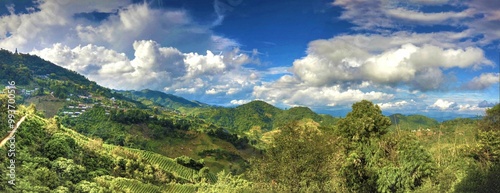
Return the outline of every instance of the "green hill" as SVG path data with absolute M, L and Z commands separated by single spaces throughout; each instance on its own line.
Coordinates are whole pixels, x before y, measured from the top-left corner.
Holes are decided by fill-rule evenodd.
M 128 189 L 134 192 L 169 192 L 173 189 L 185 190 L 193 193 L 197 187 L 193 185 L 203 179 L 213 183 L 217 180 L 214 174 L 204 171 L 208 169 L 195 169 L 176 160 L 153 152 L 103 143 L 99 138 L 93 138 L 85 136 L 60 124 L 60 118 L 44 119 L 33 106 L 28 107 L 18 106 L 18 110 L 15 115 L 16 119 L 26 115 L 27 117 L 16 133 L 15 142 L 11 140 L 4 147 L 0 147 L 0 152 L 5 155 L 9 152 L 14 152 L 15 157 L 11 156 L 0 156 L 0 163 L 8 163 L 10 159 L 15 159 L 15 181 L 16 185 L 14 189 L 6 183 L 0 183 L 0 192 L 123 192 Z M 0 100 L 2 105 L 6 100 L 6 96 L 0 93 Z M 0 111 L 0 117 L 6 117 L 7 111 Z M 1 180 L 7 181 L 7 175 L 2 175 Z M 2 133 L 7 133 L 6 127 L 1 128 Z
M 335 123 L 337 119 L 328 115 L 319 115 L 315 113 L 307 107 L 296 107 L 286 110 L 280 109 L 262 101 L 253 101 L 246 104 L 241 105 L 235 108 L 212 108 L 208 110 L 200 112 L 197 116 L 215 124 L 219 126 L 227 128 L 237 133 L 243 133 L 257 127 L 264 132 L 270 131 L 293 121 L 298 121 L 304 119 L 311 119 L 325 127 L 331 127 Z
M 6 50 L 0 49 L 0 78 L 2 82 L 10 81 L 14 80 L 19 85 L 27 85 L 37 77 L 44 78 L 49 78 L 57 80 L 66 81 L 70 81 L 77 84 L 88 86 L 96 86 L 95 82 L 92 82 L 83 76 L 73 71 L 68 70 L 62 67 L 56 65 L 48 61 L 44 60 L 39 57 L 34 55 L 24 54 L 15 54 L 10 52 Z
M 14 81 L 16 88 L 17 102 L 27 104 L 34 104 L 48 117 L 52 117 L 65 107 L 81 104 L 88 106 L 97 103 L 102 103 L 108 105 L 116 104 L 125 107 L 129 107 L 146 108 L 142 103 L 130 99 L 114 92 L 110 89 L 103 87 L 81 75 L 75 72 L 56 65 L 37 56 L 26 54 L 15 54 L 6 50 L 0 49 L 0 85 L 6 86 L 7 82 Z
M 400 114 L 394 114 L 389 116 L 391 120 L 392 124 L 390 128 L 394 130 L 397 126 L 398 127 L 403 130 L 411 130 L 426 129 L 437 126 L 440 123 L 436 120 L 422 115 L 407 115 L 407 116 Z
M 195 101 L 191 101 L 181 97 L 169 94 L 163 92 L 145 89 L 141 91 L 117 91 L 121 94 L 132 99 L 145 102 L 149 101 L 158 105 L 169 108 L 174 109 L 178 109 L 183 107 L 188 108 L 206 107 L 208 105 Z

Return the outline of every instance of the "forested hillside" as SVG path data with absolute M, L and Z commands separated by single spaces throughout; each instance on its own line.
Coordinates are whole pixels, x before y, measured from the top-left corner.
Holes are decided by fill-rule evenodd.
M 83 76 L 75 72 L 66 69 L 44 60 L 37 56 L 26 54 L 14 54 L 6 50 L 0 49 L 0 63 L 1 67 L 0 71 L 0 75 L 2 82 L 11 81 L 13 80 L 17 82 L 18 85 L 26 85 L 33 81 L 35 77 L 49 78 L 60 80 L 70 80 L 75 83 L 87 86 L 89 86 L 93 83 L 95 87 L 95 82 L 91 82 Z
M 410 115 L 406 116 L 401 114 L 394 114 L 389 116 L 390 119 L 392 123 L 391 128 L 392 129 L 397 129 L 395 128 L 406 130 L 425 130 L 438 125 L 438 121 L 428 117 L 421 115 Z
M 141 91 L 119 91 L 119 93 L 125 96 L 135 100 L 142 101 L 146 103 L 154 103 L 174 110 L 182 108 L 188 108 L 207 107 L 208 105 L 198 102 L 194 101 L 190 101 L 184 98 L 170 94 L 167 94 L 163 92 L 146 89 Z
M 197 114 L 198 117 L 205 119 L 223 127 L 225 127 L 236 133 L 244 133 L 257 128 L 263 132 L 267 132 L 279 127 L 286 125 L 288 123 L 295 121 L 299 121 L 303 119 L 310 119 L 326 127 L 332 126 L 337 120 L 337 119 L 329 115 L 318 115 L 306 107 L 295 107 L 285 110 L 280 109 L 262 101 L 252 101 L 252 102 L 233 108 L 212 108 Z
M 89 138 L 61 125 L 59 117 L 44 119 L 37 113 L 34 106 L 26 107 L 20 105 L 15 117 L 27 116 L 26 120 L 22 123 L 15 136 L 15 140 L 9 141 L 8 145 L 1 148 L 2 155 L 8 155 L 7 152 L 14 152 L 13 156 L 0 156 L 0 162 L 16 168 L 9 173 L 16 176 L 10 177 L 4 173 L 0 188 L 1 192 L 138 192 L 168 192 L 172 191 L 193 192 L 197 189 L 194 184 L 205 179 L 209 182 L 216 182 L 216 177 L 208 172 L 208 168 L 194 168 L 189 164 L 172 159 L 147 151 L 106 144 L 99 138 Z M 1 96 L 2 105 L 7 102 L 5 95 Z M 1 111 L 3 119 L 7 112 Z M 16 186 L 10 185 L 7 181 L 12 181 Z M 16 160 L 14 164 L 9 160 Z M 3 133 L 7 133 L 4 128 Z

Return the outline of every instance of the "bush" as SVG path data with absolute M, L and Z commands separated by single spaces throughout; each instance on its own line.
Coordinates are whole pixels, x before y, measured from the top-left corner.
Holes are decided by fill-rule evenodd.
M 201 159 L 197 161 L 187 156 L 183 156 L 175 158 L 175 160 L 177 163 L 190 168 L 197 170 L 197 171 L 203 168 L 204 166 L 204 161 L 205 160 Z

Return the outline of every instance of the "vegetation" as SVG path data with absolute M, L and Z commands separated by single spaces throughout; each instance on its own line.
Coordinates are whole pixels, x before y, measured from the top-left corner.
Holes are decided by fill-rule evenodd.
M 422 115 L 410 115 L 406 116 L 401 114 L 394 114 L 388 117 L 390 118 L 392 125 L 388 128 L 391 130 L 399 129 L 410 130 L 424 130 L 430 128 L 435 127 L 439 125 L 438 121 Z
M 151 103 L 154 103 L 173 110 L 177 109 L 181 107 L 186 107 L 190 108 L 199 107 L 207 107 L 208 105 L 195 101 L 190 101 L 181 97 L 180 97 L 173 95 L 164 93 L 159 91 L 155 91 L 147 89 L 140 91 L 127 91 L 119 92 L 123 95 L 132 99 L 146 102 L 151 101 Z
M 498 178 L 500 171 L 500 104 L 488 109 L 483 119 L 457 119 L 439 123 L 432 119 L 418 115 L 405 116 L 398 114 L 387 117 L 382 115 L 380 108 L 369 101 L 364 100 L 353 104 L 352 110 L 346 117 L 339 119 L 326 115 L 319 115 L 304 106 L 283 110 L 261 101 L 256 101 L 234 108 L 211 107 L 181 98 L 152 91 L 138 91 L 117 92 L 98 86 L 75 73 L 55 66 L 34 56 L 15 54 L 2 50 L 0 54 L 4 63 L 0 68 L 0 77 L 19 81 L 16 90 L 16 111 L 8 111 L 9 95 L 0 93 L 0 125 L 15 123 L 22 117 L 27 116 L 15 134 L 15 141 L 8 141 L 0 150 L 0 162 L 6 168 L 16 166 L 11 177 L 11 170 L 0 171 L 0 192 L 236 192 L 500 192 Z M 29 95 L 18 93 L 21 89 L 37 91 Z M 7 135 L 11 128 L 2 126 L 0 132 Z M 12 73 L 24 73 L 22 78 Z

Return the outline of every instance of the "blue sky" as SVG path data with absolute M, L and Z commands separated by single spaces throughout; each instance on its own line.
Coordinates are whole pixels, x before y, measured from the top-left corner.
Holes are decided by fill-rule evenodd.
M 500 3 L 487 0 L 468 1 L 448 0 L 410 0 L 406 1 L 368 0 L 314 0 L 310 1 L 224 0 L 129 0 L 104 1 L 50 0 L 33 2 L 29 0 L 4 0 L 0 11 L 0 48 L 38 55 L 61 66 L 78 72 L 104 86 L 116 89 L 154 89 L 215 105 L 233 106 L 259 99 L 284 108 L 295 106 L 307 106 L 319 112 L 342 116 L 349 110 L 352 103 L 365 99 L 370 100 L 379 105 L 385 113 L 424 114 L 435 117 L 464 116 L 483 114 L 485 109 L 499 102 L 499 83 Z

